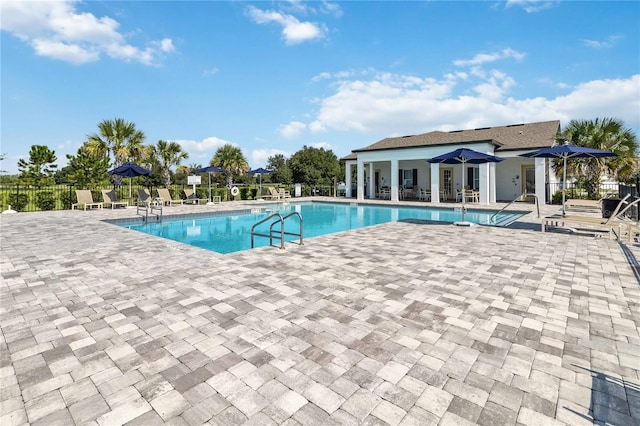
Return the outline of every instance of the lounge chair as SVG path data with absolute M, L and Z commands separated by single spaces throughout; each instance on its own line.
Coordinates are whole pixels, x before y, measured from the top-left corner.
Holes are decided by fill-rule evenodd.
M 600 208 L 602 204 L 601 200 L 574 199 L 573 199 L 565 200 L 565 208 L 568 209 L 576 208 L 583 209 Z
M 279 189 L 278 193 L 280 198 L 280 199 L 284 200 L 291 199 L 291 197 L 290 192 L 284 189 Z
M 127 207 L 129 202 L 123 201 L 119 201 L 116 194 L 114 190 L 102 190 L 103 204 L 106 205 L 110 205 L 112 209 L 119 207 Z
M 179 199 L 172 199 L 169 189 L 165 188 L 158 188 L 157 190 L 159 198 L 166 205 L 172 206 L 174 204 L 183 204 L 185 200 Z
M 197 198 L 197 196 L 192 189 L 187 188 L 183 190 L 186 198 L 184 201 L 188 203 L 195 204 L 203 204 L 208 202 L 208 199 L 205 199 Z
M 75 190 L 76 194 L 77 202 L 72 205 L 72 210 L 81 206 L 82 206 L 85 212 L 87 208 L 98 208 L 103 209 L 103 202 L 94 202 L 92 196 L 91 190 Z
M 625 220 L 624 217 L 629 209 L 640 202 L 640 198 L 630 203 L 626 201 L 631 195 L 626 195 L 620 202 L 609 218 L 603 218 L 595 216 L 577 215 L 564 215 L 558 214 L 542 218 L 541 223 L 541 231 L 545 233 L 545 229 L 548 224 L 555 225 L 559 223 L 564 224 L 571 224 L 581 226 L 586 226 L 593 230 L 608 232 L 610 240 L 616 227 L 620 228 L 620 224 Z
M 271 187 L 269 187 L 269 194 L 264 195 L 265 198 L 269 198 L 271 200 L 279 200 L 280 198 L 280 194 L 275 188 Z
M 144 189 L 138 189 L 138 199 L 136 203 L 137 206 L 149 206 L 153 204 L 161 203 L 162 200 L 155 198 L 154 199 L 146 188 L 142 188 Z

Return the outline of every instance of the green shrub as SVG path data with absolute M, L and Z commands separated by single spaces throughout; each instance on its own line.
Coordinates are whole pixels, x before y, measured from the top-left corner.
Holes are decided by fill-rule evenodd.
M 52 191 L 40 191 L 36 193 L 36 202 L 35 200 L 36 205 L 39 209 L 44 211 L 47 210 L 54 210 L 56 205 L 56 199 Z
M 12 209 L 16 211 L 24 211 L 28 203 L 28 195 L 25 193 L 9 193 L 8 200 L 8 205 L 11 205 Z
M 75 194 L 71 194 L 67 191 L 61 191 L 59 197 L 60 201 L 62 205 L 62 209 L 66 209 L 70 208 L 71 204 L 75 202 Z

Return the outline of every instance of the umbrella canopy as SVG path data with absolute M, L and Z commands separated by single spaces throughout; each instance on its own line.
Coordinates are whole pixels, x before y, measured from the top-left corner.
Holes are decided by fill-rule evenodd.
M 564 144 L 554 146 L 519 155 L 523 157 L 552 158 L 563 159 L 563 177 L 562 202 L 562 215 L 565 216 L 565 195 L 567 179 L 566 175 L 567 159 L 572 158 L 595 158 L 612 157 L 618 155 L 612 152 L 568 144 L 566 141 Z
M 209 166 L 201 168 L 194 170 L 193 169 L 193 173 L 201 173 L 205 172 L 212 173 L 216 173 L 218 172 L 225 173 L 228 171 L 227 170 L 213 166 Z
M 251 175 L 255 175 L 270 174 L 274 172 L 272 171 L 267 169 L 261 168 L 256 168 L 258 169 L 251 170 L 247 173 Z
M 130 178 L 130 185 L 129 198 L 132 199 L 132 189 L 131 178 L 138 176 L 151 176 L 151 171 L 148 170 L 132 162 L 127 162 L 118 167 L 108 171 L 107 173 L 111 175 L 116 175 L 128 177 Z
M 225 169 L 220 168 L 213 166 L 209 166 L 201 168 L 200 168 L 193 171 L 195 173 L 201 173 L 205 172 L 209 173 L 209 199 L 208 204 L 212 204 L 213 202 L 211 191 L 211 173 L 225 173 L 229 172 Z M 194 194 L 195 192 L 195 184 L 194 186 Z
M 247 174 L 254 175 L 258 175 L 259 177 L 259 195 L 261 199 L 262 190 L 261 177 L 264 174 L 271 174 L 274 172 L 272 171 L 267 169 L 261 168 L 256 168 L 258 169 L 250 170 Z
M 108 174 L 113 175 L 118 175 L 127 177 L 146 176 L 151 176 L 151 172 L 148 170 L 132 162 L 128 162 L 124 164 L 107 172 Z
M 465 187 L 466 163 L 475 164 L 480 164 L 492 162 L 499 162 L 504 160 L 503 158 L 483 153 L 465 148 L 460 148 L 453 151 L 434 157 L 427 161 L 431 163 L 458 164 L 462 164 L 463 172 L 463 182 L 462 184 L 463 192 Z M 465 221 L 465 209 L 464 204 L 465 198 L 463 193 L 462 200 L 462 222 L 455 222 L 456 225 L 470 226 L 472 224 Z

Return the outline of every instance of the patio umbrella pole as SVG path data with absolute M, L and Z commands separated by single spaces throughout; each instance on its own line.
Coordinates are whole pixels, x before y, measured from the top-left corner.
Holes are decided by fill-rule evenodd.
M 562 192 L 562 215 L 565 216 L 565 198 L 567 179 L 567 175 L 566 177 L 567 169 L 567 155 L 562 156 L 564 160 L 563 169 L 563 178 L 564 182 Z
M 465 175 L 466 163 L 464 160 L 462 163 L 462 170 L 463 174 L 462 181 L 461 195 L 462 199 L 462 222 L 464 225 L 465 221 Z
M 212 200 L 211 185 L 211 172 L 208 173 L 209 181 L 208 179 L 209 187 L 209 199 L 207 203 L 205 204 L 210 205 L 214 204 Z

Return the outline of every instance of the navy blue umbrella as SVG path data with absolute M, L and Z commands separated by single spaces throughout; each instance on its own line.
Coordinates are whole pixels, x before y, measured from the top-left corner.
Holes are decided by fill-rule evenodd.
M 261 168 L 256 168 L 258 169 L 250 170 L 247 174 L 254 175 L 258 175 L 259 177 L 259 195 L 261 198 L 262 193 L 261 176 L 264 174 L 271 174 L 274 172 L 272 171 L 267 169 Z
M 566 175 L 567 159 L 570 158 L 600 158 L 618 156 L 614 152 L 607 151 L 573 145 L 568 144 L 568 141 L 562 144 L 519 155 L 523 157 L 552 158 L 563 159 L 563 180 L 564 180 L 562 192 L 562 215 L 565 216 L 565 199 L 566 183 L 567 179 Z
M 151 176 L 151 171 L 148 170 L 132 162 L 127 162 L 118 167 L 106 172 L 111 175 L 116 175 L 128 177 L 145 176 Z
M 202 173 L 206 172 L 209 173 L 209 199 L 208 204 L 213 203 L 212 201 L 211 186 L 211 173 L 225 173 L 229 172 L 225 169 L 213 166 L 208 166 L 206 167 L 200 168 L 193 171 L 195 173 Z M 194 188 L 195 190 L 195 186 L 194 184 Z M 194 193 L 195 195 L 195 191 L 194 189 Z
M 131 179 L 132 177 L 141 176 L 151 176 L 151 171 L 148 170 L 140 166 L 133 162 L 128 162 L 107 172 L 108 174 L 129 177 L 130 179 L 130 191 L 129 198 L 132 198 Z
M 463 192 L 465 187 L 466 168 L 465 163 L 480 164 L 491 162 L 499 162 L 504 160 L 503 158 L 483 153 L 466 148 L 460 148 L 453 151 L 434 157 L 427 161 L 431 163 L 458 164 L 462 164 L 463 177 L 462 186 Z M 464 204 L 465 198 L 463 193 L 462 200 L 462 222 L 455 222 L 456 225 L 471 226 L 471 223 L 465 221 L 465 209 Z

